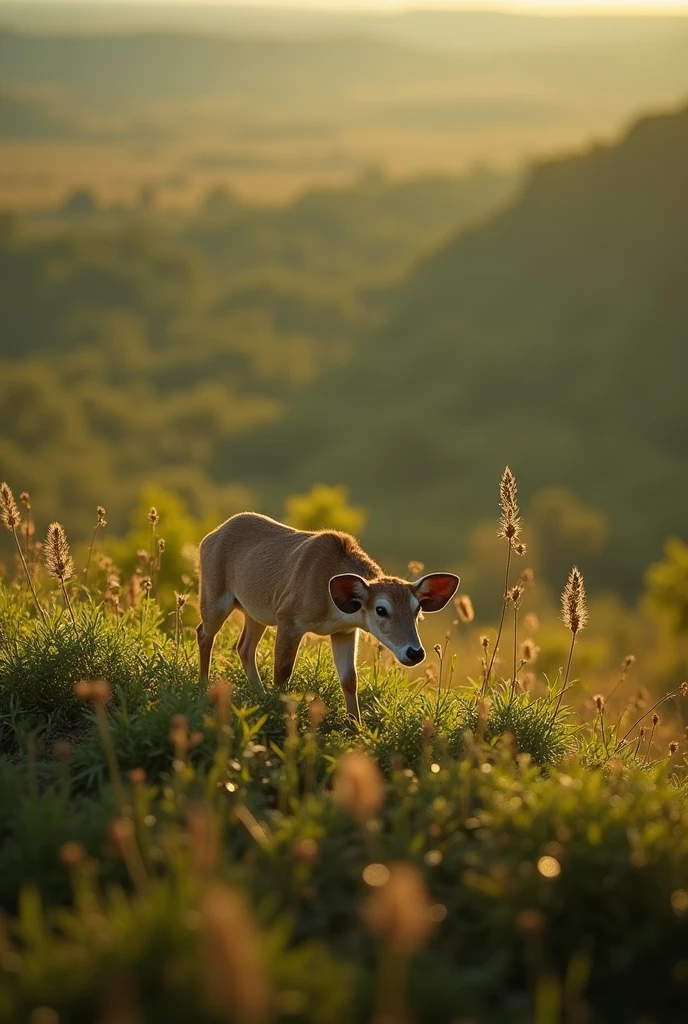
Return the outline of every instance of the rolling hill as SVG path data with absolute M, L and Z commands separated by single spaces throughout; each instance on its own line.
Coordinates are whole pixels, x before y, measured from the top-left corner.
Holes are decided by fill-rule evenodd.
M 423 264 L 399 290 L 388 324 L 362 341 L 350 366 L 329 375 L 298 397 L 276 443 L 271 431 L 256 435 L 244 465 L 241 450 L 230 455 L 241 476 L 261 468 L 263 494 L 272 495 L 285 477 L 305 485 L 313 479 L 347 482 L 373 513 L 368 539 L 378 553 L 438 560 L 461 554 L 469 527 L 494 513 L 495 481 L 506 461 L 518 472 L 525 498 L 547 483 L 567 483 L 583 500 L 607 512 L 613 528 L 609 547 L 592 572 L 630 592 L 667 534 L 685 532 L 688 491 L 688 413 L 684 394 L 688 365 L 688 290 L 684 274 L 688 259 L 688 109 L 639 120 L 618 143 L 535 167 L 518 201 L 486 224 L 465 232 Z

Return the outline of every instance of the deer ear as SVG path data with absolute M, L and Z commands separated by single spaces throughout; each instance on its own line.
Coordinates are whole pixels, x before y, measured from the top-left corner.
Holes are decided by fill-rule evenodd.
M 361 609 L 369 586 L 363 578 L 355 574 L 340 574 L 331 578 L 329 582 L 329 590 L 333 601 L 339 610 L 347 614 L 353 614 Z
M 411 586 L 413 591 L 420 604 L 422 610 L 426 612 L 435 612 L 441 610 L 455 594 L 460 582 L 459 576 L 449 573 L 435 573 L 424 576 Z

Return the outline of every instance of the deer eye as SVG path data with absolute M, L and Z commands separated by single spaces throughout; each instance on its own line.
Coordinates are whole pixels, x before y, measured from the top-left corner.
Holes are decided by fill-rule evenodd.
M 377 605 L 375 609 L 378 616 L 383 617 L 388 617 L 389 613 L 386 607 L 381 605 Z

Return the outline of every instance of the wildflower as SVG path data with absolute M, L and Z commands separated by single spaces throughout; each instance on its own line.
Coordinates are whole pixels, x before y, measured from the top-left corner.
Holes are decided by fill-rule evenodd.
M 99 505 L 97 508 L 97 527 L 103 527 L 107 525 L 106 512 L 105 508 Z
M 182 594 L 175 591 L 175 595 L 176 605 L 177 609 L 181 611 L 185 606 L 188 600 L 188 594 Z
M 504 471 L 500 483 L 500 503 L 502 510 L 499 522 L 498 536 L 509 539 L 512 544 L 517 541 L 520 534 L 521 524 L 517 499 L 517 489 L 516 480 L 508 465 Z
M 49 526 L 45 546 L 45 555 L 47 572 L 53 577 L 63 583 L 74 574 L 74 564 L 70 554 L 69 548 L 63 526 L 59 522 L 54 522 Z
M 563 620 L 566 626 L 574 636 L 587 625 L 588 618 L 584 580 L 578 568 L 574 566 L 569 575 L 566 586 L 562 595 L 562 604 Z
M 630 654 L 623 659 L 621 666 L 622 670 L 626 671 L 635 663 L 636 659 L 634 655 Z
M 519 583 L 510 589 L 508 593 L 509 600 L 511 601 L 516 608 L 519 606 L 524 594 L 524 587 Z
M 471 623 L 475 617 L 474 610 L 471 599 L 468 595 L 463 595 L 453 601 L 459 618 L 459 619 L 466 624 Z
M 252 914 L 241 895 L 226 886 L 212 885 L 206 889 L 201 905 L 202 934 L 204 939 L 205 951 L 201 961 L 204 969 L 206 992 L 211 1009 L 223 1018 L 239 1019 L 247 1024 L 258 1024 L 269 1019 L 271 1012 L 271 995 L 269 978 L 264 959 L 261 937 Z
M 21 516 L 12 492 L 8 484 L 4 481 L 0 486 L 0 517 L 8 530 L 14 530 L 21 524 Z
M 152 590 L 152 580 L 150 576 L 144 576 L 141 580 L 141 587 L 145 592 L 149 597 Z
M 487 650 L 489 646 L 489 639 L 486 635 L 482 635 L 480 638 L 480 644 L 487 652 Z
M 147 519 L 153 527 L 159 523 L 159 515 L 157 510 L 155 506 L 151 506 L 151 507 L 147 515 Z
M 364 823 L 374 816 L 381 808 L 384 800 L 384 787 L 382 777 L 376 762 L 361 751 L 350 751 L 342 757 L 337 767 L 334 779 L 333 792 L 334 800 L 360 822 Z
M 398 863 L 390 866 L 388 880 L 382 885 L 376 886 L 364 910 L 364 917 L 369 930 L 391 950 L 403 957 L 411 957 L 424 946 L 433 929 L 431 905 L 422 875 L 416 866 L 408 863 Z

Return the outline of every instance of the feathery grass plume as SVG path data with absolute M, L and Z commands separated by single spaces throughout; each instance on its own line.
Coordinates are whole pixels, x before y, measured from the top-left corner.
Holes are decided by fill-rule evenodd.
M 363 825 L 377 814 L 382 807 L 385 796 L 383 780 L 379 769 L 375 761 L 362 751 L 353 750 L 345 753 L 338 763 L 335 773 L 333 787 L 333 799 L 338 804 Z
M 575 565 L 571 570 L 564 590 L 562 594 L 562 615 L 564 623 L 574 636 L 580 631 L 586 627 L 588 620 L 588 615 L 586 603 L 586 594 L 583 576 Z
M 21 524 L 21 515 L 12 491 L 7 483 L 3 482 L 0 486 L 0 517 L 8 530 L 13 531 Z
M 571 641 L 563 683 L 560 689 L 550 725 L 550 732 L 558 714 L 564 694 L 568 686 L 570 672 L 575 644 L 578 633 L 587 625 L 588 617 L 584 579 L 582 573 L 575 565 L 570 572 L 562 596 L 562 616 L 565 626 L 571 631 Z
M 74 630 L 78 638 L 78 629 L 73 608 L 64 583 L 74 575 L 74 566 L 63 526 L 57 522 L 53 522 L 48 529 L 47 538 L 44 547 L 46 568 L 50 576 L 59 581 L 65 604 L 71 618 Z
M 517 488 L 516 479 L 508 465 L 502 475 L 499 488 L 501 512 L 499 521 L 498 536 L 507 540 L 507 554 L 502 607 L 499 626 L 495 643 L 490 660 L 485 672 L 481 689 L 481 695 L 485 694 L 488 688 L 503 629 L 507 606 L 509 601 L 509 577 L 512 553 L 519 540 L 521 525 L 520 513 L 517 498 Z
M 517 542 L 520 534 L 521 524 L 517 499 L 517 486 L 515 476 L 507 465 L 500 481 L 500 503 L 502 511 L 499 522 L 498 536 L 509 540 L 512 545 Z
M 204 954 L 202 958 L 206 995 L 210 1008 L 223 1020 L 239 1020 L 246 1024 L 262 1024 L 271 1017 L 272 994 L 262 946 L 262 940 L 252 913 L 240 894 L 223 885 L 213 884 L 206 888 L 201 904 L 201 931 L 204 942 Z
M 408 571 L 409 575 L 412 579 L 416 579 L 418 577 L 422 574 L 425 567 L 423 562 L 419 561 L 411 560 L 408 564 Z
M 98 505 L 96 509 L 97 517 L 96 523 L 93 530 L 89 547 L 87 562 L 84 571 L 84 584 L 86 584 L 95 540 L 99 529 L 104 528 L 107 524 L 106 511 L 103 506 Z
M 1 482 L 0 487 L 0 518 L 5 526 L 13 535 L 20 559 L 37 609 L 42 619 L 46 621 L 45 612 L 38 599 L 31 572 L 29 568 L 17 534 L 17 529 L 21 523 L 21 516 L 11 489 L 6 482 Z
M 72 576 L 74 571 L 74 566 L 63 526 L 58 522 L 54 522 L 49 526 L 45 546 L 45 553 L 46 569 L 51 576 L 62 584 Z
M 523 557 L 527 552 L 527 548 L 526 544 L 522 542 L 517 542 L 519 543 L 514 544 L 514 551 L 518 556 Z
M 468 595 L 465 594 L 454 600 L 454 603 L 457 614 L 460 620 L 466 624 L 470 623 L 474 620 L 475 616 L 473 605 L 471 599 Z

